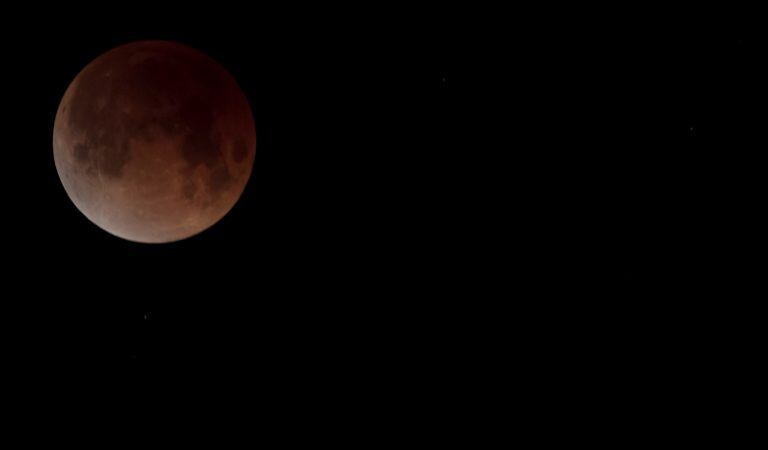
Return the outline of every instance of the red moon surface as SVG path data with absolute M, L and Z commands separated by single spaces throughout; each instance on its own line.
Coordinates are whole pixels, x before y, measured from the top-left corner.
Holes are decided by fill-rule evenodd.
M 141 41 L 118 47 L 98 57 L 80 72 L 66 90 L 56 115 L 53 136 L 54 161 L 61 181 L 70 199 L 88 219 L 111 234 L 128 240 L 145 243 L 163 243 L 181 240 L 199 233 L 219 221 L 237 202 L 250 176 L 255 156 L 256 135 L 253 117 L 247 99 L 232 76 L 218 63 L 206 55 L 187 46 L 165 41 Z

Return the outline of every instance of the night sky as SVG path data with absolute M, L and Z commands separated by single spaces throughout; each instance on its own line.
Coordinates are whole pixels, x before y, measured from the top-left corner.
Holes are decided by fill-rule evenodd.
M 761 277 L 765 151 L 765 44 L 745 28 L 633 27 L 618 23 L 592 28 L 488 26 L 473 34 L 460 12 L 426 7 L 418 11 L 314 7 L 297 12 L 288 7 L 259 8 L 235 18 L 224 8 L 136 16 L 128 12 L 106 24 L 76 15 L 47 25 L 19 17 L 25 31 L 5 35 L 4 97 L 6 154 L 4 176 L 4 299 L 3 336 L 12 377 L 29 383 L 40 398 L 101 392 L 106 402 L 129 405 L 168 391 L 182 404 L 237 399 L 275 424 L 298 412 L 320 417 L 341 400 L 349 413 L 381 402 L 397 406 L 417 424 L 420 412 L 457 406 L 457 387 L 490 366 L 496 376 L 509 361 L 523 382 L 511 385 L 522 392 L 543 384 L 552 397 L 635 383 L 632 395 L 651 396 L 671 383 L 692 394 L 702 384 L 685 381 L 717 361 L 741 368 L 757 338 L 758 298 L 747 285 Z M 57 106 L 69 83 L 89 61 L 120 44 L 146 39 L 172 40 L 203 51 L 226 67 L 247 95 L 255 117 L 257 144 L 253 174 L 239 202 L 217 225 L 190 239 L 165 245 L 142 245 L 118 239 L 90 223 L 69 201 L 54 168 L 50 138 Z
M 622 226 L 615 228 L 613 256 L 625 285 L 648 294 L 665 286 L 678 285 L 717 290 L 731 283 L 731 275 L 741 272 L 742 283 L 753 276 L 756 268 L 750 263 L 763 244 L 755 233 L 761 225 L 759 206 L 765 187 L 761 170 L 765 163 L 765 137 L 761 122 L 760 105 L 765 99 L 765 88 L 760 84 L 766 73 L 760 58 L 765 43 L 745 28 L 701 28 L 678 28 L 675 33 L 667 32 L 645 42 L 638 39 L 622 51 L 611 74 L 625 74 L 610 85 L 615 95 L 609 104 L 616 115 L 607 124 L 611 130 L 602 146 L 623 146 L 626 150 L 618 153 L 606 168 L 615 168 L 607 178 L 617 188 L 608 197 L 619 213 L 614 220 Z M 690 290 L 687 298 L 698 297 Z
M 570 224 L 561 270 L 550 274 L 550 285 L 558 281 L 581 293 L 557 322 L 574 343 L 557 346 L 562 366 L 583 371 L 585 384 L 616 394 L 616 404 L 634 406 L 637 415 L 652 414 L 667 418 L 682 410 L 691 411 L 691 422 L 725 409 L 730 395 L 746 399 L 758 373 L 756 356 L 764 339 L 762 288 L 765 219 L 762 210 L 766 190 L 765 79 L 765 41 L 746 26 L 706 25 L 693 19 L 685 22 L 658 23 L 653 30 L 616 23 L 613 30 L 589 40 L 592 51 L 574 52 L 573 63 L 585 68 L 580 93 L 568 97 L 588 105 L 584 120 L 577 121 L 584 159 L 572 166 L 581 170 L 567 179 L 575 189 L 568 199 Z

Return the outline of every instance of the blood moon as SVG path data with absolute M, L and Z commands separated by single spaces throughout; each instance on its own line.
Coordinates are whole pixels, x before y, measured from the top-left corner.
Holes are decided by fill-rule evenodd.
M 53 147 L 55 165 L 62 183 L 70 199 L 87 218 L 109 233 L 128 240 L 146 243 L 163 243 L 185 239 L 206 229 L 220 220 L 239 199 L 251 174 L 255 155 L 256 135 L 253 117 L 247 99 L 232 76 L 212 58 L 190 47 L 166 41 L 141 41 L 118 47 L 98 57 L 81 71 L 70 84 L 59 105 L 54 124 Z

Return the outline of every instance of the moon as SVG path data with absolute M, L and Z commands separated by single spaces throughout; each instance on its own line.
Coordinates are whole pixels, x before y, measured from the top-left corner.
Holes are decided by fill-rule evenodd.
M 253 116 L 247 99 L 235 80 L 220 64 L 198 50 L 176 43 L 164 41 L 140 41 L 118 47 L 96 58 L 75 77 L 64 94 L 56 114 L 53 133 L 54 162 L 65 191 L 76 207 L 91 221 L 104 230 L 123 239 L 144 243 L 165 243 L 186 239 L 212 226 L 228 213 L 240 197 L 249 179 L 255 158 L 256 134 Z

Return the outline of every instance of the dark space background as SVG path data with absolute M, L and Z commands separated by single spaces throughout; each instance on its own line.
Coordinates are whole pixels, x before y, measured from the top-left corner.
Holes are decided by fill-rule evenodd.
M 550 284 L 566 284 L 557 319 L 548 319 L 558 331 L 550 341 L 555 369 L 545 378 L 556 385 L 557 373 L 572 374 L 557 392 L 574 404 L 593 403 L 607 411 L 623 411 L 640 422 L 654 416 L 652 430 L 694 430 L 697 424 L 716 422 L 718 431 L 734 421 L 746 426 L 755 422 L 739 412 L 725 419 L 723 410 L 743 410 L 742 399 L 755 398 L 755 383 L 764 373 L 756 357 L 765 342 L 764 308 L 764 212 L 766 152 L 765 116 L 766 40 L 744 21 L 705 20 L 688 16 L 682 20 L 620 20 L 584 31 L 583 36 L 564 46 L 561 69 L 580 74 L 570 78 L 563 97 L 568 119 L 560 138 L 581 144 L 562 157 L 564 185 L 569 187 L 560 224 L 567 234 L 560 247 L 564 267 L 550 273 Z M 634 426 L 617 418 L 617 427 L 625 433 Z
M 206 9 L 110 14 L 109 24 L 69 10 L 48 24 L 15 14 L 4 20 L 19 23 L 4 32 L 5 140 L 4 201 L 4 346 L 15 393 L 29 409 L 52 404 L 54 413 L 87 400 L 149 414 L 216 415 L 235 428 L 253 423 L 295 437 L 294 419 L 361 429 L 372 406 L 402 428 L 423 429 L 434 411 L 448 412 L 480 394 L 508 365 L 515 368 L 504 385 L 518 395 L 593 406 L 604 390 L 606 410 L 644 402 L 694 406 L 717 400 L 699 395 L 714 377 L 756 373 L 754 350 L 764 340 L 760 284 L 765 246 L 761 205 L 765 188 L 765 41 L 748 27 L 695 27 L 686 22 L 636 26 L 618 21 L 593 27 L 545 21 L 532 27 L 524 15 L 469 31 L 483 22 L 446 9 L 255 8 L 234 18 L 230 10 L 209 5 Z M 254 173 L 239 203 L 220 223 L 196 237 L 169 245 L 140 245 L 115 238 L 90 223 L 69 201 L 56 175 L 50 142 L 55 111 L 70 80 L 92 59 L 119 44 L 141 39 L 169 39 L 204 51 L 230 70 L 250 100 L 258 129 Z M 554 403 L 537 401 L 543 413 Z
M 740 353 L 752 339 L 745 335 L 758 331 L 749 324 L 760 303 L 754 301 L 755 282 L 761 280 L 760 254 L 766 249 L 761 229 L 766 225 L 760 210 L 766 187 L 764 169 L 766 161 L 763 105 L 766 99 L 766 68 L 760 57 L 766 51 L 765 40 L 744 23 L 706 27 L 692 19 L 682 25 L 662 27 L 651 37 L 622 40 L 611 47 L 616 58 L 606 72 L 608 127 L 610 131 L 599 141 L 600 157 L 608 160 L 596 166 L 611 188 L 602 197 L 616 214 L 604 214 L 610 269 L 618 280 L 616 294 L 629 294 L 643 319 L 650 319 L 663 330 L 684 335 L 684 353 L 712 352 L 739 336 L 741 350 L 730 347 L 729 352 Z

